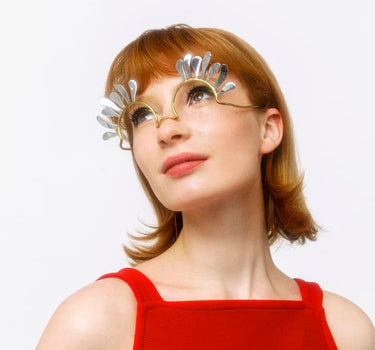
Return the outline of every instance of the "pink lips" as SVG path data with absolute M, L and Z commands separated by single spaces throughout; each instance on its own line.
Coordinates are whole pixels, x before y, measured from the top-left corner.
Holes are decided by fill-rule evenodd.
M 173 177 L 181 176 L 191 171 L 202 164 L 206 161 L 208 157 L 199 154 L 184 152 L 174 156 L 168 157 L 163 163 L 162 168 L 162 172 L 168 176 Z

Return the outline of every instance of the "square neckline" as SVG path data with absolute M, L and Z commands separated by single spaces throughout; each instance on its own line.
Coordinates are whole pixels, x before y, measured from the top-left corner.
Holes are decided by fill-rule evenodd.
M 183 305 L 187 306 L 191 305 L 210 306 L 251 306 L 257 307 L 261 306 L 266 307 L 291 307 L 289 306 L 303 307 L 307 300 L 307 292 L 304 280 L 297 278 L 292 279 L 297 283 L 299 290 L 301 299 L 295 300 L 297 299 L 208 299 L 186 300 L 165 300 L 161 295 L 152 281 L 148 276 L 141 271 L 135 268 L 126 268 L 133 271 L 134 271 L 146 286 L 152 296 L 152 300 L 171 305 Z

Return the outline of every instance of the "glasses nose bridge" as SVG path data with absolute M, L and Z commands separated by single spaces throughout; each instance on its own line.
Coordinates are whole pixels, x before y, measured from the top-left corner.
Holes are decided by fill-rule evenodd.
M 156 116 L 155 120 L 156 128 L 159 128 L 164 121 L 168 119 L 177 119 L 178 117 L 174 105 L 174 94 L 170 101 L 168 107 L 168 113 L 165 114 L 163 109 L 163 113 L 161 114 L 157 113 L 154 109 L 155 118 Z

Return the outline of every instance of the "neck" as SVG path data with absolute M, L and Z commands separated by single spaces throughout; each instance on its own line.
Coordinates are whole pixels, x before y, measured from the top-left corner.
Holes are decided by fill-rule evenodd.
M 226 298 L 262 298 L 266 294 L 272 294 L 273 285 L 282 274 L 273 263 L 268 243 L 263 201 L 263 194 L 260 185 L 254 194 L 238 195 L 234 198 L 211 205 L 204 210 L 183 212 L 183 228 L 176 242 L 166 253 L 172 255 L 171 259 L 174 263 L 173 269 L 188 282 L 192 289 L 198 289 L 214 291 Z

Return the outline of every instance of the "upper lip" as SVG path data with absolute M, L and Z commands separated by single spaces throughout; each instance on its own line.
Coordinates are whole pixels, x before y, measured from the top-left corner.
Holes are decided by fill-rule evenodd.
M 183 152 L 176 155 L 168 157 L 163 163 L 162 166 L 162 172 L 165 173 L 172 167 L 178 164 L 185 162 L 197 160 L 205 160 L 209 157 L 200 154 L 187 152 Z

